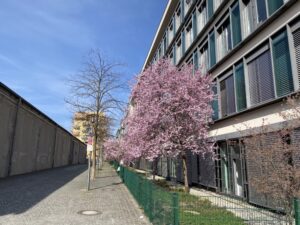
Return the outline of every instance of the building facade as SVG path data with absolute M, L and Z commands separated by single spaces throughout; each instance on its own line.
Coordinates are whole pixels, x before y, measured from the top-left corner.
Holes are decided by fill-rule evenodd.
M 245 156 L 245 146 L 240 140 L 243 135 L 249 128 L 254 129 L 261 126 L 264 121 L 268 121 L 268 125 L 274 130 L 282 128 L 286 121 L 280 116 L 280 112 L 291 110 L 282 106 L 282 99 L 287 96 L 299 91 L 300 85 L 300 1 L 294 0 L 169 0 L 165 11 L 144 64 L 143 69 L 160 58 L 166 57 L 179 67 L 185 63 L 193 64 L 195 70 L 211 74 L 216 84 L 214 89 L 217 98 L 212 104 L 214 111 L 213 119 L 215 123 L 210 126 L 210 136 L 217 140 L 219 160 L 214 161 L 190 155 L 189 172 L 191 183 L 212 189 L 225 194 L 245 199 L 249 202 L 264 206 L 270 206 L 268 200 L 261 198 L 249 185 L 249 180 L 256 175 L 255 170 Z M 159 162 L 160 173 L 175 176 L 182 181 L 182 173 L 180 169 L 174 172 L 174 163 L 167 159 L 167 167 L 164 162 Z

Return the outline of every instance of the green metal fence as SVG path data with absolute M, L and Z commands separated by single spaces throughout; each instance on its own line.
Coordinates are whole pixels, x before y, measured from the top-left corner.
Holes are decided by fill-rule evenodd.
M 202 195 L 196 196 L 179 192 L 171 192 L 155 184 L 144 176 L 126 167 L 121 166 L 118 173 L 127 187 L 147 216 L 154 225 L 239 225 L 273 225 L 277 224 L 282 225 L 288 224 L 285 214 L 272 212 L 265 209 L 255 207 L 241 200 L 231 198 L 226 196 Z M 299 225 L 299 212 L 300 200 L 295 198 L 295 211 L 296 225 Z M 111 163 L 115 169 L 118 170 L 119 164 L 115 162 Z
M 288 225 L 288 218 L 283 214 L 274 212 L 264 209 L 253 206 L 244 201 L 236 199 L 231 198 L 226 196 L 195 196 L 187 194 L 182 193 L 179 195 L 180 209 L 180 224 L 189 225 L 191 224 L 196 225 L 244 225 Z
M 140 206 L 142 208 L 149 219 L 154 225 L 179 225 L 179 221 L 178 194 L 169 192 L 166 190 L 156 185 L 150 180 L 143 176 L 125 167 L 120 166 L 120 170 L 119 174 L 125 184 Z M 116 168 L 119 166 L 115 163 L 114 166 Z

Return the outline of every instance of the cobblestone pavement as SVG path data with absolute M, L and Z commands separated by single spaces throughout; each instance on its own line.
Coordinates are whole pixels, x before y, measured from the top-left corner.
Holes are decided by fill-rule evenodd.
M 87 172 L 86 165 L 81 165 L 50 170 L 35 173 L 27 175 L 22 175 L 0 180 L 0 225 L 79 225 L 103 225 L 109 225 L 113 224 L 124 225 L 146 225 L 150 224 L 127 189 L 110 166 L 107 163 L 102 170 L 98 173 L 96 180 L 92 182 L 90 191 L 86 192 Z M 86 216 L 78 213 L 84 210 L 96 210 L 101 214 Z

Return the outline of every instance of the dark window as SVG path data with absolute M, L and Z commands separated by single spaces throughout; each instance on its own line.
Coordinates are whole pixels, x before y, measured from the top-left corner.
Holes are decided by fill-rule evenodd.
M 247 107 L 246 98 L 245 84 L 244 69 L 243 63 L 239 63 L 235 68 L 235 81 L 236 93 L 237 111 L 240 111 L 246 108 Z
M 209 36 L 209 46 L 210 62 L 210 66 L 211 68 L 214 64 L 215 66 L 216 60 L 216 56 L 215 41 L 215 37 L 214 30 Z
M 274 98 L 274 88 L 272 68 L 270 50 L 268 49 L 248 63 L 248 74 L 249 80 L 250 98 L 251 104 L 254 105 L 261 102 Z
M 165 36 L 163 40 L 163 52 L 164 50 L 163 54 L 166 54 L 167 46 L 167 38 L 166 37 L 168 36 Z
M 217 120 L 219 117 L 219 111 L 218 102 L 217 91 L 217 87 L 215 86 L 214 85 L 212 89 L 215 96 L 215 97 L 212 103 L 213 114 L 212 117 L 213 120 Z
M 208 12 L 208 18 L 211 18 L 214 12 L 213 0 L 207 0 Z
M 194 66 L 194 70 L 198 70 L 198 63 L 199 59 L 198 61 L 198 55 L 197 51 L 193 53 L 193 58 Z
M 272 38 L 272 48 L 274 69 L 276 84 L 277 96 L 281 97 L 287 94 L 288 94 L 294 90 L 293 84 L 293 80 L 291 64 L 290 56 L 289 47 L 287 36 L 287 32 L 285 31 Z
M 197 35 L 197 20 L 196 13 L 197 12 L 193 13 L 192 17 L 192 21 L 193 33 L 193 39 L 195 39 Z
M 269 16 L 273 14 L 276 10 L 280 8 L 283 4 L 284 3 L 283 0 L 268 0 L 268 6 Z
M 231 75 L 219 83 L 221 84 L 220 85 L 221 103 L 221 109 L 222 117 L 229 115 L 235 112 L 235 99 L 234 84 L 234 80 L 233 75 Z
M 265 21 L 267 19 L 267 15 L 266 4 L 265 0 L 257 0 L 256 3 L 257 5 L 258 23 Z M 278 0 L 274 0 L 276 1 Z
M 231 15 L 232 32 L 232 36 L 233 46 L 237 45 L 242 39 L 241 33 L 241 29 L 240 12 L 239 5 L 238 3 L 232 8 Z

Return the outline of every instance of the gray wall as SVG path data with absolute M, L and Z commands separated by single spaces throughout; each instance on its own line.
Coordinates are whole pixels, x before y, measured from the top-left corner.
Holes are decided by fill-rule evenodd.
M 34 107 L 1 83 L 0 84 L 0 179 L 8 176 L 22 174 L 57 167 L 85 163 L 86 151 L 86 145 L 72 135 Z

